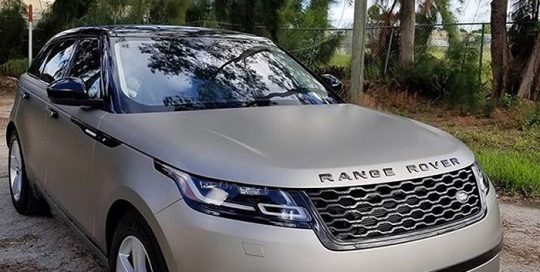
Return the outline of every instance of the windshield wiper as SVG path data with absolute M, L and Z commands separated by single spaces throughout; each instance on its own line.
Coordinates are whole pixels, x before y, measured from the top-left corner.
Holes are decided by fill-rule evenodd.
M 279 105 L 278 101 L 285 100 L 284 98 L 295 96 L 300 93 L 301 93 L 301 90 L 307 90 L 304 88 L 295 88 L 286 92 L 280 93 L 271 93 L 264 96 L 255 98 L 245 104 L 245 107 L 262 106 L 266 106 Z M 282 98 L 277 101 L 273 101 L 272 98 Z
M 273 49 L 267 46 L 255 46 L 246 50 L 241 54 L 233 59 L 229 60 L 223 64 L 214 72 L 210 78 L 211 79 L 215 78 L 226 66 L 232 63 L 237 62 L 261 52 L 271 51 Z

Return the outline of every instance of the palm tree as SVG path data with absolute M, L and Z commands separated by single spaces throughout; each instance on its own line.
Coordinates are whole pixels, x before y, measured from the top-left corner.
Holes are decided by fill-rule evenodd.
M 512 3 L 512 19 L 515 23 L 508 32 L 507 28 L 508 0 L 492 0 L 491 20 L 492 38 L 492 66 L 494 78 L 493 83 L 492 97 L 498 99 L 506 93 L 514 94 L 522 98 L 536 100 L 540 100 L 540 42 L 539 1 L 535 0 L 514 0 Z
M 376 19 L 374 23 L 380 26 L 379 36 L 374 42 L 370 44 L 370 51 L 375 56 L 380 56 L 389 49 L 387 48 L 394 26 L 399 22 L 400 26 L 399 57 L 401 67 L 409 67 L 414 61 L 415 47 L 424 48 L 430 34 L 434 30 L 434 26 L 422 26 L 424 31 L 423 35 L 417 38 L 416 31 L 416 22 L 428 25 L 434 24 L 437 20 L 439 15 L 444 25 L 443 28 L 448 34 L 450 46 L 454 46 L 459 44 L 459 30 L 455 24 L 456 20 L 450 9 L 450 0 L 422 0 L 417 7 L 415 0 L 376 0 L 369 12 L 371 19 Z

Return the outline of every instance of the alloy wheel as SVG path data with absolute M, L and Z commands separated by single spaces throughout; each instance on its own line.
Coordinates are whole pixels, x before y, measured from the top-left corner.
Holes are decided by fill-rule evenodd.
M 22 176 L 22 157 L 19 146 L 18 141 L 14 140 L 12 143 L 9 153 L 10 153 L 9 158 L 9 171 L 10 185 L 14 201 L 19 201 L 21 197 L 23 177 Z
M 117 257 L 116 266 L 116 272 L 153 272 L 151 264 L 149 259 L 148 254 L 144 246 L 141 241 L 134 236 L 129 236 L 124 239 L 120 245 Z

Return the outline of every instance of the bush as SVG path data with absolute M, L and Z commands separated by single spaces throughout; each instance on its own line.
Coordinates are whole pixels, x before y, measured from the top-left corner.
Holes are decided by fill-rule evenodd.
M 479 78 L 479 52 L 476 48 L 472 48 L 466 43 L 462 43 L 458 45 L 451 47 L 447 55 L 446 61 L 448 62 L 449 71 L 449 80 L 445 92 L 446 99 L 450 106 L 458 108 L 463 111 L 468 110 L 479 112 L 479 107 L 481 104 L 482 97 L 488 93 L 487 89 L 482 84 Z
M 539 127 L 540 129 L 540 104 L 537 104 L 534 110 L 530 112 L 526 118 L 526 120 L 525 125 L 528 127 Z
M 443 96 L 445 86 L 448 79 L 448 68 L 445 67 L 445 62 L 429 54 L 418 57 L 413 67 L 406 71 L 402 74 L 400 80 L 410 87 L 418 91 L 422 95 L 437 100 Z
M 416 90 L 421 94 L 437 101 L 443 99 L 446 103 L 453 108 L 457 108 L 462 111 L 469 111 L 480 112 L 480 107 L 483 96 L 488 93 L 485 87 L 480 81 L 478 77 L 479 69 L 478 65 L 479 61 L 479 54 L 477 50 L 469 47 L 465 43 L 451 47 L 444 58 L 440 59 L 428 53 L 418 56 L 414 66 L 410 69 L 402 74 L 400 79 L 408 86 Z
M 28 61 L 25 57 L 25 59 L 13 59 L 8 61 L 0 66 L 0 75 L 7 76 L 15 77 L 17 78 L 28 70 Z
M 0 1 L 0 64 L 12 58 L 24 56 L 25 45 L 23 41 L 26 31 L 25 32 L 26 25 L 24 17 L 25 11 L 25 5 L 20 1 L 8 0 L 10 1 Z

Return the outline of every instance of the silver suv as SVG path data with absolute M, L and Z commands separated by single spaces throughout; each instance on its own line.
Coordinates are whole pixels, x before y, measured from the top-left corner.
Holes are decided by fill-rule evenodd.
M 75 28 L 61 33 L 46 44 L 20 82 L 6 135 L 9 146 L 9 176 L 12 200 L 17 211 L 25 215 L 47 213 L 50 206 L 58 209 L 95 249 L 114 271 L 498 271 L 502 234 L 499 211 L 494 189 L 466 146 L 448 134 L 418 122 L 344 103 L 333 91 L 341 84 L 330 75 L 319 77 L 267 39 L 238 33 L 198 28 L 153 26 Z

